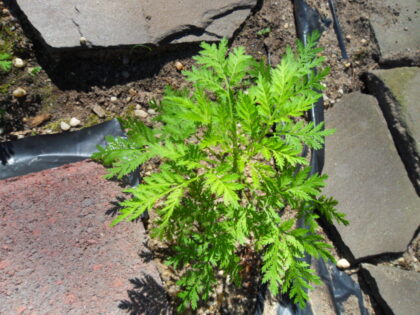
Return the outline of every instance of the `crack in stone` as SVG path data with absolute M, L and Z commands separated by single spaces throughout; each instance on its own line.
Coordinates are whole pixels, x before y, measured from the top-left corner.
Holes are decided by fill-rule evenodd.
M 80 36 L 80 37 L 84 37 L 83 36 L 80 25 L 72 18 L 71 19 L 72 22 L 76 27 Z
M 175 40 L 188 36 L 201 36 L 205 34 L 211 36 L 216 38 L 214 39 L 222 39 L 224 36 L 207 30 L 213 23 L 237 11 L 244 10 L 252 10 L 253 6 L 240 4 L 240 5 L 233 6 L 227 9 L 221 13 L 214 14 L 209 16 L 206 21 L 202 26 L 192 25 L 183 25 L 181 29 L 177 31 L 167 34 L 161 37 L 158 41 L 159 44 L 166 44 L 170 43 Z M 212 11 L 204 12 L 203 16 L 210 13 Z M 150 26 L 146 23 L 148 27 Z

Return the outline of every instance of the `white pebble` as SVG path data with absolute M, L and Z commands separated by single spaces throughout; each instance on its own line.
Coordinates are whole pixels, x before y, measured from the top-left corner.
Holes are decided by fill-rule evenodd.
M 61 122 L 60 123 L 60 128 L 64 131 L 68 131 L 71 127 L 70 125 L 63 121 Z
M 20 87 L 16 88 L 13 92 L 13 96 L 17 98 L 20 98 L 26 96 L 27 94 L 26 90 Z
M 148 117 L 148 113 L 146 111 L 139 109 L 141 110 L 136 110 L 134 111 L 134 115 L 140 118 L 144 118 Z
M 69 126 L 75 127 L 79 125 L 81 123 L 80 120 L 75 117 L 72 117 L 70 120 L 69 124 L 71 125 Z
M 147 112 L 152 115 L 156 114 L 156 111 L 153 109 L 148 109 L 148 111 Z
M 117 97 L 113 96 L 110 98 L 110 100 L 112 103 L 116 103 L 118 101 Z
M 338 259 L 336 266 L 341 269 L 346 269 L 350 267 L 350 263 L 345 259 L 343 258 L 339 260 Z
M 179 71 L 181 71 L 185 69 L 184 65 L 180 62 L 178 61 L 176 61 L 175 64 L 176 69 Z
M 344 93 L 343 89 L 341 87 L 339 90 L 338 88 L 338 93 L 341 95 L 345 94 Z
M 136 104 L 136 110 L 140 110 L 141 108 L 142 107 L 138 104 Z
M 15 67 L 17 68 L 21 68 L 25 66 L 25 62 L 20 58 L 14 58 L 12 62 Z
M 84 37 L 80 37 L 80 39 L 79 40 L 81 45 L 86 45 L 87 43 L 87 39 Z
M 361 39 L 361 43 L 364 45 L 367 44 L 367 40 L 365 39 Z

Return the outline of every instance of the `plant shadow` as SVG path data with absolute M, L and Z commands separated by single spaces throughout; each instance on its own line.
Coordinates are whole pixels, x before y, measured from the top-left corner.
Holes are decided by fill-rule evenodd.
M 168 301 L 168 297 L 163 287 L 155 281 L 155 279 L 149 275 L 143 274 L 142 278 L 135 278 L 129 280 L 133 286 L 133 289 L 127 291 L 129 299 L 121 301 L 118 307 L 123 310 L 126 310 L 131 315 L 143 314 L 146 315 L 155 315 L 172 314 Z

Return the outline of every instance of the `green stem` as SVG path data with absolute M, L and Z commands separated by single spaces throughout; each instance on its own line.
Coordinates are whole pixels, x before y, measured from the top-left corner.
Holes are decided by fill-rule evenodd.
M 233 169 L 234 173 L 238 173 L 238 164 L 239 148 L 238 143 L 237 130 L 236 121 L 234 115 L 232 91 L 228 80 L 226 76 L 224 78 L 226 89 L 228 93 L 228 100 L 229 110 L 231 122 L 231 131 L 232 135 L 233 151 Z

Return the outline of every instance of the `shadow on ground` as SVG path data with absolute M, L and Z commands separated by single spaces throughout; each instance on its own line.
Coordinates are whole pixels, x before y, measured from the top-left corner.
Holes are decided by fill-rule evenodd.
M 168 314 L 168 299 L 164 288 L 157 283 L 150 275 L 145 274 L 140 278 L 129 279 L 134 288 L 128 291 L 129 300 L 125 300 L 121 301 L 118 307 L 129 312 L 130 315 L 142 314 L 147 315 L 153 315 Z

